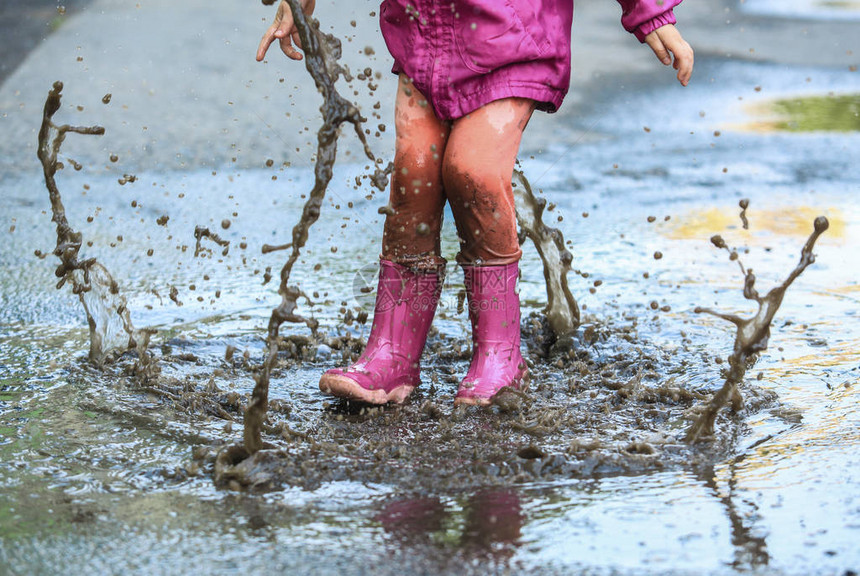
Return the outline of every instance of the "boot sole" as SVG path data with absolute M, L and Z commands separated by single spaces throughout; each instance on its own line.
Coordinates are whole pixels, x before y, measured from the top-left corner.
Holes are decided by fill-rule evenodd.
M 472 397 L 456 397 L 454 403 L 455 406 L 463 405 L 486 406 L 490 406 L 492 403 L 492 398 Z
M 462 405 L 469 405 L 486 407 L 492 405 L 492 399 L 498 392 L 489 397 L 471 396 L 459 396 L 455 397 L 454 404 L 455 406 Z M 515 379 L 511 384 L 507 385 L 517 390 L 525 390 L 531 373 L 526 369 L 522 374 Z
M 325 375 L 320 379 L 319 388 L 324 393 L 337 397 L 369 404 L 382 405 L 389 403 L 401 404 L 416 387 L 409 385 L 403 385 L 395 388 L 388 392 L 382 389 L 372 390 L 367 390 L 348 377 L 335 375 Z

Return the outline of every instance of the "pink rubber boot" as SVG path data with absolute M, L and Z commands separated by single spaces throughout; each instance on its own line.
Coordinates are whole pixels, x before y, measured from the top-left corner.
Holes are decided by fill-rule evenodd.
M 439 299 L 443 273 L 421 273 L 387 260 L 382 259 L 372 327 L 365 349 L 358 361 L 346 368 L 328 370 L 322 375 L 319 385 L 321 391 L 339 397 L 372 404 L 401 403 L 420 383 L 420 369 L 419 362 Z
M 495 394 L 506 385 L 519 389 L 527 370 L 520 351 L 520 305 L 516 287 L 518 275 L 518 263 L 502 266 L 464 266 L 465 285 L 468 298 L 473 344 L 472 360 L 466 376 L 461 382 L 455 400 L 455 404 L 467 404 L 488 405 Z

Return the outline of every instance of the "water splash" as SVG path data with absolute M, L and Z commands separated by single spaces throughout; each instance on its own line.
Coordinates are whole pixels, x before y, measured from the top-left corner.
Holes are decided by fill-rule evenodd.
M 548 302 L 545 312 L 549 325 L 557 338 L 572 334 L 580 324 L 580 314 L 578 305 L 568 286 L 567 275 L 570 270 L 573 257 L 571 253 L 566 249 L 563 236 L 559 229 L 549 227 L 543 222 L 542 217 L 546 204 L 545 198 L 535 198 L 529 182 L 521 171 L 515 169 L 513 177 L 514 183 L 513 187 L 517 220 L 522 234 L 532 240 L 542 261 Z
M 209 228 L 202 226 L 197 226 L 194 233 L 195 239 L 195 249 L 194 256 L 197 257 L 208 249 L 203 247 L 202 242 L 203 238 L 208 238 L 222 248 L 222 256 L 226 256 L 229 252 L 230 241 L 222 239 L 219 235 L 210 231 Z
M 276 364 L 279 347 L 279 328 L 285 322 L 304 323 L 315 333 L 318 321 L 304 317 L 297 312 L 299 298 L 305 294 L 296 286 L 288 285 L 292 268 L 308 238 L 310 227 L 317 221 L 328 184 L 331 179 L 337 151 L 337 141 L 340 126 L 345 122 L 352 124 L 368 158 L 376 169 L 370 181 L 381 190 L 385 190 L 391 166 L 383 169 L 373 153 L 361 128 L 366 119 L 362 117 L 357 107 L 338 92 L 335 84 L 341 75 L 348 76 L 338 62 L 341 56 L 341 41 L 334 36 L 320 31 L 318 22 L 307 19 L 298 0 L 286 0 L 299 33 L 305 55 L 305 65 L 324 101 L 322 107 L 323 123 L 317 134 L 318 144 L 314 171 L 315 181 L 306 201 L 300 220 L 292 230 L 292 242 L 279 248 L 292 250 L 281 270 L 279 292 L 282 301 L 272 312 L 268 325 L 267 356 L 260 371 L 255 377 L 255 386 L 244 417 L 244 448 L 251 455 L 263 448 L 261 431 L 266 415 L 270 374 Z M 264 4 L 274 3 L 264 0 Z
M 67 219 L 63 202 L 55 177 L 57 170 L 62 168 L 62 163 L 58 162 L 58 154 L 67 134 L 103 135 L 105 131 L 102 126 L 87 126 L 55 125 L 53 117 L 60 107 L 63 82 L 56 81 L 50 90 L 44 106 L 42 121 L 38 137 L 38 157 L 43 167 L 45 182 L 51 202 L 52 220 L 56 225 L 57 243 L 53 252 L 61 261 L 54 274 L 59 278 L 56 288 L 60 289 L 68 282 L 72 287 L 72 292 L 78 296 L 85 310 L 90 334 L 89 359 L 97 366 L 128 350 L 137 349 L 140 358 L 134 372 L 147 375 L 155 369 L 146 348 L 153 330 L 135 330 L 125 298 L 120 292 L 117 283 L 107 269 L 94 258 L 78 259 L 83 240 L 82 234 L 72 228 Z
M 827 217 L 819 216 L 813 222 L 814 229 L 802 249 L 800 259 L 797 265 L 784 282 L 770 290 L 763 298 L 755 288 L 756 277 L 751 269 L 745 269 L 735 250 L 730 249 L 723 238 L 718 235 L 712 236 L 711 241 L 717 248 L 728 250 L 731 260 L 737 261 L 744 276 L 743 294 L 746 299 L 755 301 L 758 305 L 758 310 L 754 317 L 744 318 L 737 315 L 723 313 L 707 308 L 696 307 L 695 312 L 711 314 L 733 323 L 737 328 L 733 351 L 728 359 L 729 371 L 723 386 L 704 407 L 701 413 L 686 434 L 686 441 L 694 442 L 713 434 L 714 421 L 719 411 L 726 403 L 730 403 L 733 411 L 739 411 L 743 405 L 743 398 L 738 387 L 743 380 L 747 369 L 755 362 L 755 355 L 767 349 L 770 333 L 770 325 L 782 302 L 786 290 L 801 273 L 810 265 L 815 262 L 815 256 L 812 251 L 819 236 L 829 228 Z

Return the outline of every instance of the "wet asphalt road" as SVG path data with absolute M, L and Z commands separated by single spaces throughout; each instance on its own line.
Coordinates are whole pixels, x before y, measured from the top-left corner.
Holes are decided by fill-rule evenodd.
M 113 0 L 66 2 L 66 15 L 58 18 L 56 3 L 3 2 L 2 10 L 4 74 L 7 78 L 0 86 L 0 128 L 7 144 L 0 149 L 0 173 L 32 169 L 39 115 L 47 91 L 56 79 L 66 82 L 66 105 L 73 110 L 70 121 L 105 125 L 106 137 L 77 145 L 78 161 L 103 163 L 112 152 L 119 156 L 126 170 L 203 168 L 232 165 L 238 168 L 261 167 L 267 159 L 309 166 L 316 146 L 311 127 L 319 125 L 319 98 L 304 68 L 273 49 L 264 65 L 253 61 L 258 39 L 273 17 L 274 9 L 258 2 L 218 5 L 195 0 L 179 3 L 157 0 L 132 3 Z M 535 114 L 523 139 L 523 154 L 541 153 L 549 142 L 570 146 L 595 129 L 589 113 L 610 94 L 628 95 L 632 112 L 639 111 L 639 92 L 647 85 L 664 85 L 673 101 L 685 98 L 690 94 L 674 80 L 674 71 L 660 65 L 648 50 L 620 27 L 618 5 L 604 0 L 580 0 L 576 5 L 573 40 L 573 73 L 571 91 L 558 115 Z M 724 59 L 772 63 L 789 66 L 817 66 L 845 70 L 858 64 L 860 44 L 856 21 L 790 19 L 747 14 L 738 10 L 737 2 L 723 0 L 708 3 L 686 2 L 676 9 L 680 29 L 695 49 L 699 63 Z M 391 62 L 378 28 L 376 0 L 343 5 L 318 1 L 316 13 L 324 27 L 344 39 L 343 60 L 354 72 L 370 67 L 381 76 L 374 93 L 358 81 L 354 91 L 344 90 L 371 120 L 372 127 L 380 123 L 391 126 L 394 79 L 389 73 Z M 378 155 L 387 156 L 393 144 L 393 130 L 388 130 L 372 143 Z M 724 81 L 710 76 L 702 65 L 695 71 L 691 86 Z M 341 142 L 340 160 L 361 152 L 353 137 Z M 105 93 L 113 93 L 112 106 L 100 105 Z M 379 119 L 372 116 L 375 103 L 381 103 Z M 51 22 L 60 26 L 46 37 Z
M 3 40 L 0 52 L 0 86 L 23 63 L 30 51 L 43 42 L 62 22 L 63 18 L 70 17 L 86 9 L 92 0 L 65 0 L 60 3 L 47 0 L 4 0 L 0 5 L 0 36 Z M 65 9 L 65 14 L 61 15 L 58 8 L 61 4 Z

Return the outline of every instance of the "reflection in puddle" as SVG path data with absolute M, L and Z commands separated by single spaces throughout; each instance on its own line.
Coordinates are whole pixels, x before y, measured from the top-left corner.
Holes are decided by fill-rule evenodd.
M 840 207 L 801 206 L 781 206 L 777 208 L 751 208 L 749 214 L 750 218 L 754 218 L 754 231 L 743 231 L 739 225 L 737 211 L 713 206 L 703 206 L 690 211 L 660 229 L 668 238 L 680 240 L 699 240 L 710 235 L 716 230 L 733 230 L 741 238 L 744 244 L 751 246 L 773 242 L 773 236 L 804 237 L 809 234 L 809 223 L 821 213 L 826 213 L 830 224 L 828 231 L 828 239 L 844 241 L 846 236 L 846 216 Z
M 835 95 L 831 94 L 784 98 L 757 103 L 748 107 L 748 112 L 754 117 L 760 118 L 741 126 L 742 130 L 761 132 L 783 131 L 792 132 L 852 132 L 860 130 L 860 93 Z
M 515 490 L 508 488 L 493 488 L 479 491 L 462 500 L 446 502 L 436 496 L 417 496 L 386 501 L 374 518 L 390 536 L 403 546 L 432 546 L 447 555 L 455 553 L 505 565 L 520 544 L 522 528 L 525 520 L 519 496 Z
M 794 18 L 835 19 L 849 19 L 854 20 L 860 18 L 860 1 L 854 0 L 745 0 L 740 3 L 741 10 L 748 13 L 765 16 L 778 16 Z
M 733 568 L 741 570 L 750 568 L 754 569 L 769 565 L 770 557 L 767 548 L 766 533 L 756 529 L 755 524 L 758 515 L 758 507 L 755 503 L 739 498 L 736 492 L 739 484 L 737 472 L 738 465 L 746 457 L 743 455 L 720 468 L 708 466 L 697 471 L 699 478 L 723 506 L 729 521 L 731 540 L 734 549 L 731 564 Z M 721 485 L 721 476 L 726 476 L 725 485 Z

